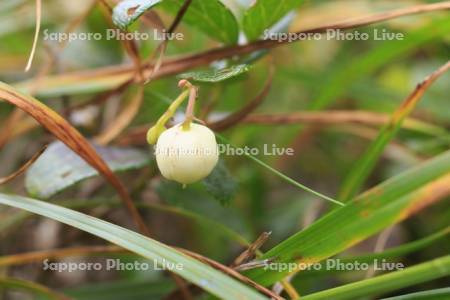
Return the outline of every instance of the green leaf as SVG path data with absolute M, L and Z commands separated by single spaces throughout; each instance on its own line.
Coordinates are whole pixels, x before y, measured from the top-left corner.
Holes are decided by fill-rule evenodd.
M 246 35 L 249 40 L 254 40 L 258 39 L 265 29 L 268 29 L 275 24 L 290 11 L 298 7 L 304 0 L 258 0 L 244 13 L 243 24 L 243 28 Z
M 377 295 L 416 284 L 447 276 L 450 275 L 450 255 L 398 271 L 353 283 L 323 291 L 302 297 L 305 300 L 326 300 L 331 299 L 335 300 L 354 299 L 358 299 L 372 295 Z
M 122 1 L 114 7 L 112 16 L 112 20 L 115 25 L 124 30 L 125 30 L 133 23 L 143 14 L 148 10 L 162 2 L 162 0 L 126 0 Z
M 192 26 L 196 27 L 211 37 L 222 42 L 229 44 L 237 42 L 239 31 L 236 19 L 230 9 L 218 0 L 209 0 L 207 1 L 192 1 L 182 20 Z M 156 6 L 160 7 L 175 16 L 183 5 L 185 0 L 124 0 L 114 7 L 112 19 L 115 25 L 124 30 L 125 30 L 139 18 L 144 13 L 148 10 Z
M 194 0 L 191 3 L 182 21 L 190 25 L 199 29 L 212 38 L 227 44 L 233 44 L 237 42 L 239 33 L 239 30 L 237 21 L 231 10 L 220 1 L 218 0 Z M 169 12 L 173 15 L 176 15 L 183 4 L 185 0 L 164 0 L 161 6 L 165 10 Z
M 220 298 L 233 300 L 238 299 L 267 299 L 255 291 L 241 283 L 210 267 L 176 250 L 157 241 L 111 223 L 62 207 L 33 199 L 5 194 L 0 194 L 0 204 L 18 208 L 37 214 L 44 216 L 79 229 L 92 234 L 148 259 L 154 260 L 160 265 L 171 263 L 172 264 L 181 264 L 183 268 L 175 268 L 173 271 L 190 282 L 199 286 L 214 295 Z
M 315 263 L 334 255 L 354 245 L 379 231 L 408 217 L 411 208 L 424 198 L 417 191 L 418 187 L 422 187 L 439 179 L 450 172 L 450 150 L 429 160 L 414 168 L 392 178 L 366 192 L 349 202 L 343 207 L 337 209 L 323 217 L 307 228 L 295 234 L 279 244 L 266 253 L 262 258 L 273 258 L 273 262 L 277 264 L 294 263 L 302 264 L 309 263 Z M 261 283 L 267 285 L 275 282 L 289 274 L 287 270 L 282 271 L 257 269 L 247 272 L 248 276 Z
M 442 288 L 440 289 L 429 290 L 408 294 L 407 294 L 395 297 L 385 298 L 381 300 L 435 300 L 450 299 L 450 288 Z
M 98 172 L 90 166 L 81 158 L 61 142 L 57 141 L 52 143 L 44 153 L 39 158 L 27 171 L 25 179 L 25 185 L 28 192 L 32 195 L 43 198 L 47 198 L 68 187 L 82 180 L 98 175 Z M 138 150 L 130 148 L 107 147 L 93 146 L 96 150 L 109 166 L 112 171 L 123 171 L 142 167 L 149 163 L 151 157 L 148 153 Z
M 178 78 L 192 80 L 200 82 L 208 82 L 213 83 L 223 81 L 240 75 L 250 70 L 250 66 L 246 64 L 239 64 L 241 65 L 236 65 L 229 67 L 217 70 L 197 71 L 184 73 L 177 76 L 180 77 Z
M 237 184 L 222 160 L 219 160 L 219 162 L 208 177 L 203 180 L 203 183 L 207 191 L 216 199 L 220 201 L 222 205 L 228 204 L 234 196 L 237 190 Z

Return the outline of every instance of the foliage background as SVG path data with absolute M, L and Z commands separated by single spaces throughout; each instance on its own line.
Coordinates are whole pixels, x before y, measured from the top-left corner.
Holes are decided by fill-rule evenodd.
M 272 67 L 274 73 L 270 91 L 253 114 L 281 114 L 288 116 L 300 112 L 323 112 L 319 121 L 299 121 L 294 124 L 253 124 L 248 118 L 219 133 L 236 145 L 263 149 L 264 144 L 294 148 L 295 156 L 257 156 L 264 162 L 297 181 L 334 198 L 338 195 L 346 177 L 378 134 L 380 125 L 371 124 L 364 115 L 359 122 L 333 121 L 332 111 L 347 111 L 353 116 L 363 111 L 390 116 L 421 80 L 447 62 L 449 53 L 448 12 L 432 12 L 395 19 L 356 30 L 373 34 L 374 29 L 405 33 L 405 41 L 300 41 L 258 53 L 256 58 L 241 56 L 252 65 L 247 73 L 216 83 L 199 83 L 198 115 L 205 120 L 206 108 L 210 109 L 209 120 L 215 120 L 240 109 L 262 90 Z M 179 93 L 177 75 L 171 75 L 156 79 L 145 85 L 143 101 L 137 114 L 110 146 L 131 147 L 149 155 L 132 157 L 132 169 L 118 174 L 135 201 L 146 207 L 141 212 L 155 239 L 169 245 L 185 248 L 226 264 L 230 263 L 243 249 L 242 241 L 254 241 L 264 230 L 273 232 L 261 250 L 266 251 L 303 229 L 332 209 L 333 205 L 286 182 L 245 156 L 222 156 L 222 172 L 210 188 L 202 182 L 184 189 L 160 176 L 142 133 L 157 120 Z M 40 70 L 49 61 L 48 52 L 57 53 L 57 63 L 37 86 L 36 97 L 69 120 L 87 138 L 95 137 L 112 123 L 120 112 L 132 105 L 133 89 L 109 97 L 107 101 L 97 102 L 101 94 L 96 79 L 73 77 L 66 83 L 57 80 L 59 74 L 133 63 L 119 41 L 72 41 L 60 52 L 54 44 L 44 43 L 41 37 L 32 70 L 28 74 L 23 71 L 29 53 L 34 31 L 34 4 L 29 1 L 6 1 L 0 5 L 0 80 L 23 90 L 26 80 L 40 78 Z M 415 126 L 404 126 L 384 150 L 361 190 L 366 190 L 448 150 L 450 118 L 449 75 L 444 73 L 427 91 L 410 117 L 423 122 Z M 0 274 L 39 283 L 64 292 L 78 299 L 145 299 L 162 297 L 174 288 L 169 276 L 161 272 L 79 272 L 71 274 L 56 274 L 43 271 L 40 262 L 25 265 L 0 268 Z M 0 210 L 0 255 L 58 248 L 104 244 L 101 240 L 69 226 L 36 216 L 25 216 L 23 211 L 2 206 Z M 78 183 L 44 200 L 75 209 L 125 227 L 134 228 L 133 223 L 113 189 L 99 176 Z M 289 23 L 288 31 L 313 28 L 358 16 L 438 1 L 302 1 Z M 49 132 L 22 117 L 13 127 L 0 153 L 0 177 L 10 174 L 53 138 Z M 385 249 L 423 238 L 448 227 L 450 216 L 448 197 L 392 227 Z M 176 30 L 184 34 L 184 40 L 167 43 L 166 59 L 222 46 L 214 32 L 207 33 L 187 19 Z M 91 1 L 52 1 L 44 1 L 41 30 L 61 32 L 89 8 Z M 291 283 L 302 296 L 364 279 L 366 272 L 338 272 L 330 274 L 295 276 Z M 394 259 L 410 266 L 449 254 L 448 231 L 443 237 L 424 248 Z M 96 4 L 80 22 L 77 32 L 102 32 L 112 26 L 107 10 Z M 384 297 L 443 287 L 447 284 L 444 278 L 379 295 Z M 374 235 L 337 255 L 343 257 L 373 252 L 378 235 Z M 2 193 L 28 195 L 22 176 L 0 187 Z M 0 101 L 0 118 L 3 138 L 14 109 L 12 105 Z M 45 166 L 56 169 L 68 162 L 69 149 L 63 150 L 44 162 Z M 140 58 L 147 58 L 156 50 L 158 41 L 138 42 Z M 236 15 L 243 14 L 248 1 L 225 1 Z M 29 299 L 22 293 L 0 291 L 0 299 Z M 168 27 L 175 15 L 158 6 L 156 10 Z M 133 30 L 147 31 L 152 30 L 144 21 L 131 26 Z M 103 261 L 98 257 L 66 258 L 77 261 Z M 90 109 L 67 109 L 91 101 Z M 53 179 L 44 171 L 41 188 Z M 111 77 L 101 79 L 112 89 L 115 85 Z M 256 26 L 245 23 L 239 25 L 249 28 L 249 37 Z M 242 62 L 236 59 L 222 62 L 231 64 Z M 135 256 L 129 254 L 122 259 L 135 260 Z

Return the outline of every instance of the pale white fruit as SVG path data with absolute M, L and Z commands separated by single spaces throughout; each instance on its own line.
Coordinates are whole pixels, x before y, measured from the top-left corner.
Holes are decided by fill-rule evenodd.
M 182 124 L 176 125 L 162 133 L 159 137 L 156 146 L 156 158 L 158 167 L 163 176 L 168 179 L 176 181 L 183 184 L 189 184 L 201 180 L 209 175 L 217 163 L 218 159 L 218 148 L 214 133 L 208 128 L 202 125 L 191 123 L 189 129 L 183 129 Z

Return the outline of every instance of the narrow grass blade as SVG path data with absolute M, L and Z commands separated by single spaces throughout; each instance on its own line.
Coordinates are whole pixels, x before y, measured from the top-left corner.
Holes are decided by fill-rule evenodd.
M 314 195 L 325 200 L 329 201 L 333 203 L 341 206 L 345 206 L 345 204 L 320 193 L 298 182 L 277 170 L 263 162 L 251 154 L 245 153 L 245 156 L 267 169 L 277 176 L 297 187 Z M 225 143 L 226 143 L 235 148 L 237 147 L 232 146 L 228 140 L 221 136 L 216 134 L 217 137 Z
M 426 300 L 435 300 L 450 299 L 450 288 L 443 288 L 441 289 L 436 289 L 423 291 L 415 293 L 407 294 L 395 297 L 385 298 L 381 300 Z
M 267 299 L 250 288 L 214 269 L 172 248 L 152 239 L 146 237 L 137 233 L 107 222 L 78 212 L 55 205 L 28 198 L 3 194 L 0 194 L 0 204 L 18 208 L 53 219 L 97 236 L 149 259 L 154 260 L 160 265 L 171 263 L 172 264 L 180 264 L 184 267 L 177 269 L 176 267 L 173 271 L 182 277 L 221 298 L 233 300 L 238 299 L 251 299 L 260 300 Z
M 323 217 L 307 228 L 293 235 L 273 248 L 264 255 L 261 259 L 272 259 L 275 266 L 282 266 L 289 263 L 296 265 L 296 269 L 290 271 L 293 272 L 298 271 L 298 267 L 305 264 L 315 263 L 332 256 L 356 244 L 386 227 L 399 222 L 421 209 L 441 199 L 450 194 L 450 150 L 411 169 L 375 187 L 349 202 L 343 207 L 335 210 Z M 265 285 L 273 283 L 289 274 L 289 270 L 269 269 L 257 269 L 245 273 L 251 278 Z
M 63 143 L 76 153 L 94 168 L 114 187 L 120 196 L 134 221 L 141 231 L 149 235 L 149 231 L 134 205 L 132 200 L 125 186 L 120 180 L 112 171 L 82 134 L 76 129 L 66 120 L 53 110 L 35 98 L 19 92 L 9 85 L 0 81 L 0 100 L 4 100 L 16 106 L 31 116 Z
M 376 260 L 380 261 L 384 259 L 388 260 L 388 261 L 408 254 L 416 252 L 430 246 L 443 239 L 448 237 L 450 233 L 450 227 L 448 227 L 424 238 L 408 243 L 376 253 L 361 254 L 356 256 L 338 258 L 343 264 L 354 263 L 362 264 L 366 263 L 370 265 Z M 297 277 L 303 278 L 321 276 L 328 276 L 345 271 L 343 270 L 327 270 L 325 267 L 325 263 L 321 263 L 323 267 L 319 270 L 305 270 L 304 272 L 300 272 Z
M 305 300 L 325 300 L 332 299 L 336 300 L 353 299 L 358 299 L 361 297 L 366 297 L 372 295 L 376 295 L 428 281 L 450 275 L 450 255 L 398 271 L 379 276 L 369 279 L 349 284 L 302 297 Z
M 382 127 L 378 136 L 368 148 L 361 158 L 356 161 L 354 166 L 346 177 L 342 186 L 340 194 L 338 198 L 342 201 L 347 201 L 356 195 L 365 181 L 370 174 L 379 158 L 386 146 L 392 139 L 398 131 L 404 120 L 413 110 L 425 92 L 432 84 L 436 80 L 450 68 L 450 62 L 447 62 L 446 64 L 437 70 L 420 83 L 419 83 L 415 89 L 404 101 L 400 106 L 392 115 L 388 123 Z
M 25 290 L 37 295 L 45 296 L 45 299 L 60 300 L 68 300 L 72 299 L 58 292 L 52 290 L 44 286 L 28 281 L 12 278 L 0 278 L 0 286 L 8 289 L 21 290 Z

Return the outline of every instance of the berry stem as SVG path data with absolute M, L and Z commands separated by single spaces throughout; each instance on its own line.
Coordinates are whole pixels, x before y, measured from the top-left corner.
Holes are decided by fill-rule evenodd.
M 194 119 L 194 113 L 195 103 L 197 95 L 197 88 L 191 85 L 189 87 L 189 97 L 188 104 L 186 110 L 185 116 L 185 120 L 182 125 L 184 130 L 188 130 L 190 127 L 190 125 Z

